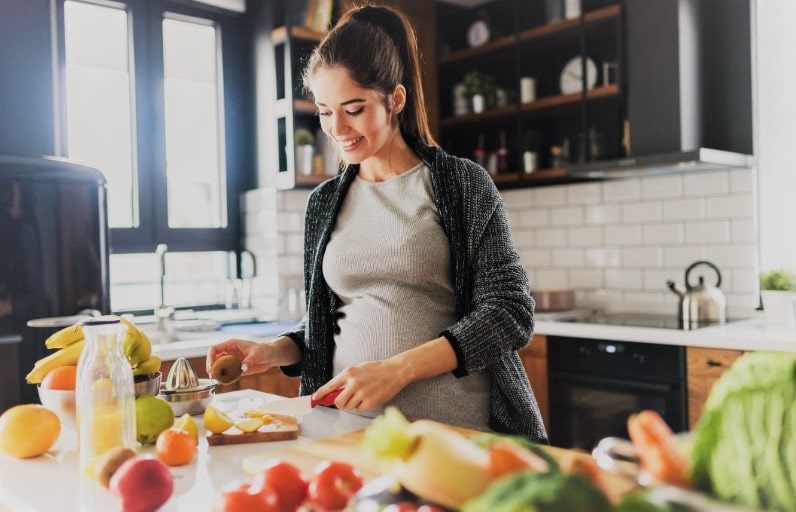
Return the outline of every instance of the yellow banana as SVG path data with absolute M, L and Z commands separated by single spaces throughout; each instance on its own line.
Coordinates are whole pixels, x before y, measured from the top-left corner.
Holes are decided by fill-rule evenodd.
M 144 375 L 149 376 L 153 375 L 159 371 L 161 366 L 161 360 L 158 355 L 152 354 L 147 360 L 140 363 L 133 368 L 133 376 L 139 376 Z
M 79 322 L 58 331 L 47 338 L 45 344 L 48 349 L 55 349 L 64 348 L 77 342 L 84 339 L 82 328 Z
M 148 337 L 131 322 L 123 318 L 122 321 L 128 328 L 123 343 L 123 352 L 133 368 L 143 362 L 147 361 L 151 354 L 151 345 Z
M 27 382 L 31 384 L 39 384 L 50 371 L 58 367 L 77 364 L 85 341 L 81 340 L 57 351 L 37 361 L 34 367 L 26 377 Z

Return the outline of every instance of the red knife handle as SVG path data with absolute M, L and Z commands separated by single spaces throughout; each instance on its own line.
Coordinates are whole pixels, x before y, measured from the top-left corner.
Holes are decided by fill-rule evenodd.
M 311 399 L 311 407 L 316 407 L 317 405 L 330 406 L 334 405 L 334 402 L 338 395 L 342 392 L 344 388 L 340 388 L 327 394 L 318 400 Z

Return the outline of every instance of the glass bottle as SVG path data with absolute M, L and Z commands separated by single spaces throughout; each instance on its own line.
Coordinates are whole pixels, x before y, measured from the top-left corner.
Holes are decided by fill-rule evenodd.
M 123 342 L 127 327 L 116 317 L 96 317 L 83 323 L 85 344 L 78 363 L 76 386 L 79 460 L 81 474 L 91 476 L 96 459 L 111 448 L 126 447 L 135 450 L 136 440 L 134 381 L 130 364 L 123 354 Z

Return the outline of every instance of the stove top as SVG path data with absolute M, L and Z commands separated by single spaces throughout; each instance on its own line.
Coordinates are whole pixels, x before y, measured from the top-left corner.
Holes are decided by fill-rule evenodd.
M 683 325 L 676 315 L 671 315 L 648 313 L 626 312 L 614 312 L 594 311 L 589 313 L 575 315 L 568 317 L 564 316 L 554 320 L 562 322 L 584 323 L 653 328 L 680 330 L 692 330 L 716 324 Z

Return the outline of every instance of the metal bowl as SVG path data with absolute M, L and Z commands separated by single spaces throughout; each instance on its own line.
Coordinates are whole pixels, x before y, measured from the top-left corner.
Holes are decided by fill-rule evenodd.
M 210 379 L 198 379 L 198 386 L 186 389 L 169 390 L 164 382 L 160 387 L 160 392 L 159 397 L 166 401 L 173 409 L 175 416 L 180 416 L 186 413 L 193 415 L 203 414 L 206 408 L 212 400 L 216 384 L 214 380 Z
M 137 398 L 144 395 L 148 395 L 157 396 L 161 387 L 162 373 L 158 370 L 154 375 L 147 377 L 142 376 L 134 378 L 134 383 L 135 397 Z

